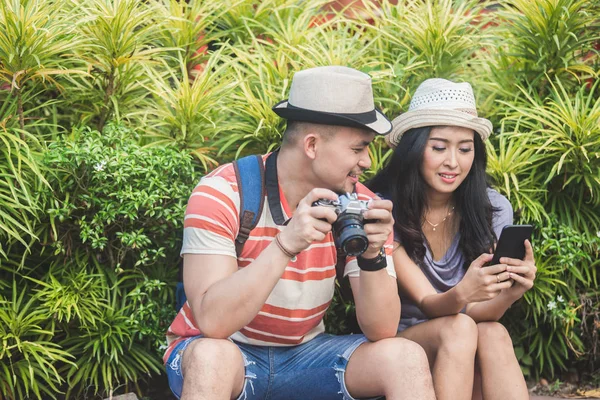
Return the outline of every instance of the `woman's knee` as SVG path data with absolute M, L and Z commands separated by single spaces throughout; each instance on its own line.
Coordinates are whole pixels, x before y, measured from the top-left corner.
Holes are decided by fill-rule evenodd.
M 183 354 L 182 371 L 184 375 L 187 368 L 198 370 L 205 366 L 207 366 L 213 369 L 221 368 L 229 370 L 234 369 L 240 365 L 244 365 L 241 352 L 235 344 L 226 339 L 219 339 L 201 338 L 190 343 Z
M 477 325 L 472 318 L 464 314 L 458 314 L 452 316 L 444 317 L 445 319 L 444 325 L 440 331 L 440 335 L 441 347 L 449 348 L 474 355 L 474 353 L 477 347 L 478 333 Z
M 488 349 L 497 351 L 502 348 L 513 349 L 513 344 L 509 333 L 503 325 L 497 322 L 481 322 L 477 324 L 478 334 L 478 347 L 479 351 L 484 351 Z

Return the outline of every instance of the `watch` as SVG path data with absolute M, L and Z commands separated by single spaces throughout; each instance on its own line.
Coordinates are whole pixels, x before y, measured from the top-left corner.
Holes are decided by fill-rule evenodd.
M 381 248 L 377 256 L 373 258 L 366 259 L 361 256 L 357 256 L 357 262 L 360 269 L 366 271 L 377 271 L 383 269 L 387 267 L 387 263 L 386 254 L 383 248 Z

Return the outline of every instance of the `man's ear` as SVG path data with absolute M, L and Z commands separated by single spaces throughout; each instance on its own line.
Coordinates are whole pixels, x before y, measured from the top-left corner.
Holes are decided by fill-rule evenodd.
M 317 147 L 319 142 L 320 137 L 314 133 L 310 133 L 305 135 L 303 139 L 303 147 L 306 156 L 313 160 L 316 158 Z

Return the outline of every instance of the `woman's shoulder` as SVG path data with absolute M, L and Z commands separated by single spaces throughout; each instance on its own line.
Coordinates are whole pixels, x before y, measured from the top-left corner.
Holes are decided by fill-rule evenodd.
M 488 186 L 487 191 L 488 197 L 492 206 L 495 208 L 502 210 L 510 209 L 512 212 L 512 206 L 509 200 L 503 195 L 494 189 Z

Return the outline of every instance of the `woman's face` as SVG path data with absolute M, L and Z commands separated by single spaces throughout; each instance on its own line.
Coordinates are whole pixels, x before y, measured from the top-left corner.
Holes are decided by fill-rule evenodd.
M 467 128 L 450 126 L 432 128 L 424 152 L 421 173 L 426 183 L 433 192 L 441 194 L 451 194 L 459 187 L 469 173 L 474 160 L 474 131 Z

